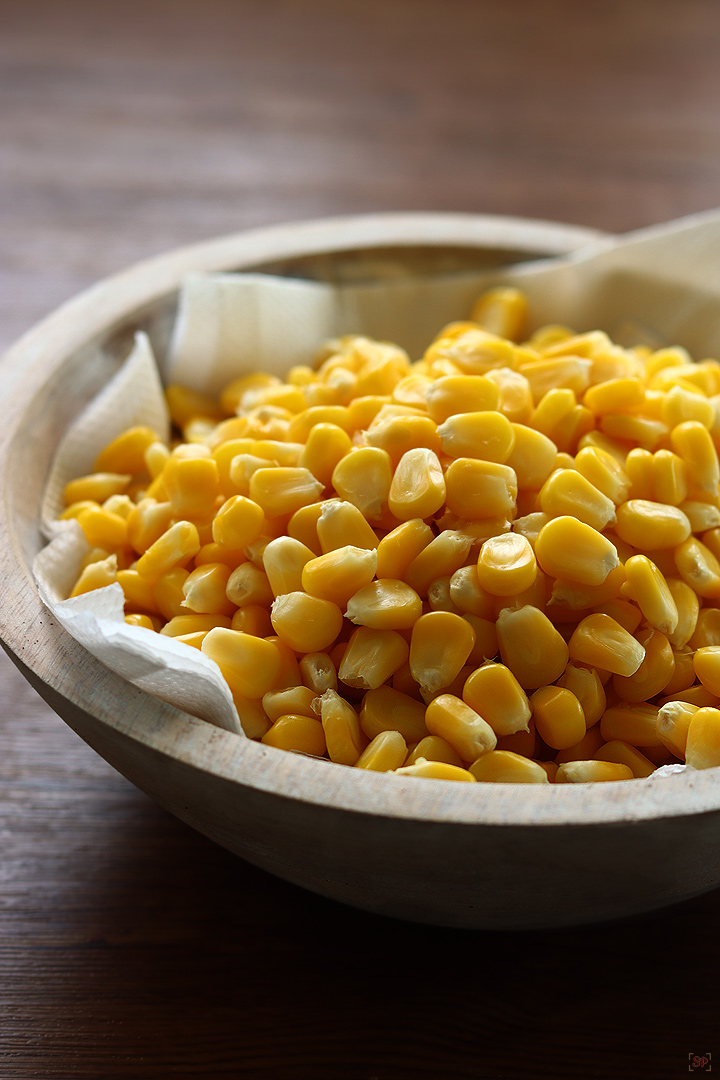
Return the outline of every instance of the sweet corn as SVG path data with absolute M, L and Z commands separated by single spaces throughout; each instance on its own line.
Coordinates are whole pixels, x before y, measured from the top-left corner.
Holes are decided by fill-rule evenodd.
M 265 745 L 321 758 L 326 753 L 326 740 L 322 724 L 316 719 L 301 714 L 297 715 L 291 714 L 278 718 L 263 736 L 261 740 Z
M 102 473 L 94 473 L 71 481 L 64 487 L 64 497 L 66 506 L 83 501 L 90 501 L 96 503 L 102 503 L 112 495 L 125 493 L 132 479 L 132 475 L 128 474 Z
M 526 297 L 520 290 L 510 287 L 497 287 L 484 293 L 472 308 L 471 318 L 491 333 L 503 338 L 518 341 L 523 333 L 528 314 L 528 307 Z
M 548 774 L 540 764 L 518 754 L 505 750 L 492 750 L 480 756 L 474 763 L 469 766 L 469 770 L 477 781 L 484 782 L 519 783 L 549 783 Z
M 548 746 L 558 750 L 562 750 L 577 743 L 586 733 L 585 717 L 579 700 L 569 689 L 546 685 L 535 691 L 530 701 L 537 732 Z
M 452 683 L 466 662 L 475 644 L 475 632 L 467 620 L 451 612 L 436 611 L 420 616 L 413 626 L 410 645 L 409 660 L 411 672 L 421 689 L 432 694 Z
M 395 517 L 403 521 L 430 517 L 442 507 L 446 498 L 446 486 L 442 468 L 437 456 L 433 450 L 420 447 L 406 451 L 399 462 L 393 476 L 388 495 L 388 505 L 391 512 Z
M 705 545 L 693 536 L 676 546 L 674 554 L 676 568 L 681 577 L 694 591 L 698 595 L 707 599 L 714 599 L 720 597 L 720 562 Z
M 160 633 L 166 636 L 177 637 L 200 633 L 204 634 L 217 627 L 230 628 L 230 619 L 225 616 L 213 614 L 183 614 L 172 617 L 161 629 Z
M 362 768 L 372 771 L 389 772 L 401 767 L 407 756 L 407 746 L 405 740 L 400 732 L 396 730 L 385 730 L 380 732 L 373 738 L 355 763 L 357 768 Z
M 338 670 L 338 679 L 346 685 L 363 689 L 376 689 L 389 680 L 392 676 L 408 659 L 408 644 L 398 632 L 391 630 L 382 630 L 361 626 L 353 632 Z
M 251 699 L 260 698 L 276 686 L 279 678 L 281 661 L 277 648 L 269 641 L 222 627 L 216 627 L 208 633 L 202 644 L 202 653 L 217 663 L 231 690 Z
M 380 732 L 394 731 L 399 732 L 408 743 L 416 743 L 429 734 L 425 722 L 425 705 L 385 684 L 377 688 L 370 689 L 363 697 L 360 713 L 360 723 L 363 731 L 372 741 Z
M 231 629 L 241 631 L 259 637 L 266 637 L 271 636 L 273 630 L 269 612 L 266 608 L 258 604 L 248 604 L 239 608 L 232 614 Z
M 444 453 L 456 459 L 461 458 L 479 459 L 500 464 L 506 462 L 513 449 L 515 441 L 515 433 L 512 423 L 504 416 L 496 411 L 477 411 L 453 415 L 437 428 Z
M 555 757 L 555 761 L 558 766 L 571 761 L 588 760 L 596 756 L 601 747 L 605 745 L 598 726 L 593 726 L 587 730 L 578 742 L 558 752 Z
M 438 425 L 443 423 L 452 416 L 461 413 L 494 411 L 500 407 L 501 395 L 498 387 L 489 377 L 478 375 L 457 375 L 442 377 L 430 383 L 425 395 L 425 403 L 431 419 Z
M 477 563 L 477 574 L 480 587 L 486 592 L 496 596 L 514 596 L 529 588 L 534 582 L 537 571 L 537 565 L 533 548 L 525 537 L 515 532 L 488 539 L 482 546 Z
M 658 736 L 662 744 L 676 757 L 680 759 L 685 758 L 688 731 L 691 720 L 695 713 L 699 710 L 699 706 L 679 700 L 673 700 L 661 706 L 658 712 L 657 723 Z
M 310 595 L 331 601 L 344 609 L 353 595 L 364 586 L 368 585 L 375 576 L 377 557 L 375 550 L 355 547 L 349 545 L 334 550 L 305 563 L 301 573 L 302 588 Z
M 570 690 L 579 701 L 582 708 L 587 728 L 593 727 L 600 719 L 606 707 L 606 696 L 602 681 L 594 668 L 581 667 L 569 662 L 564 672 L 555 685 Z
M 232 571 L 227 581 L 226 590 L 227 599 L 235 606 L 254 605 L 268 606 L 272 602 L 273 593 L 266 573 L 258 568 L 251 562 L 245 562 Z
M 461 699 L 451 694 L 441 694 L 430 702 L 425 712 L 425 723 L 431 734 L 442 737 L 464 761 L 473 761 L 483 753 L 495 749 L 497 738 L 494 731 L 484 719 Z
M 299 664 L 300 672 L 304 685 L 311 688 L 318 696 L 329 690 L 337 691 L 338 677 L 336 667 L 330 655 L 324 652 L 307 653 L 300 659 Z
M 262 698 L 262 707 L 269 720 L 273 722 L 283 715 L 296 714 L 305 715 L 312 718 L 316 718 L 317 712 L 314 706 L 318 699 L 316 693 L 306 686 L 296 686 L 280 690 L 271 690 L 265 693 Z
M 350 502 L 334 498 L 323 503 L 316 522 L 317 535 L 322 553 L 326 554 L 338 548 L 350 545 L 363 548 L 373 549 L 378 547 L 378 538 L 371 526 L 357 507 Z M 309 542 L 307 546 L 312 546 Z
M 354 708 L 333 689 L 329 689 L 316 700 L 330 760 L 345 765 L 355 765 L 368 742 L 360 726 L 358 715 Z
M 483 665 L 472 673 L 465 682 L 462 692 L 462 698 L 470 707 L 487 721 L 497 736 L 511 735 L 520 731 L 528 731 L 531 717 L 531 708 L 526 694 L 509 668 L 502 664 L 490 662 Z
M 325 488 L 331 485 L 333 471 L 342 459 L 352 448 L 352 442 L 346 431 L 334 424 L 322 423 L 311 429 L 298 461 L 300 467 L 308 469 Z
M 590 484 L 617 505 L 624 502 L 628 499 L 630 488 L 630 481 L 627 475 L 614 456 L 598 446 L 587 446 L 577 453 L 574 460 L 575 468 Z
M 632 596 L 648 623 L 664 634 L 672 634 L 677 627 L 679 618 L 678 610 L 665 578 L 654 563 L 644 555 L 635 555 L 625 562 L 625 571 Z
M 619 740 L 614 740 L 607 743 L 598 750 L 595 756 L 596 760 L 612 762 L 625 765 L 629 768 L 635 778 L 644 778 L 652 774 L 656 767 L 652 761 L 630 744 Z
M 637 634 L 637 638 L 645 650 L 645 655 L 639 668 L 633 675 L 626 677 L 615 674 L 613 678 L 613 687 L 618 697 L 627 702 L 643 702 L 651 699 L 663 691 L 670 681 L 675 671 L 675 660 L 672 648 L 666 636 L 656 629 L 648 628 Z
M 601 585 L 619 562 L 616 550 L 612 543 L 590 526 L 572 517 L 566 515 L 552 519 L 541 530 L 535 543 L 535 555 L 542 570 L 552 576 L 587 585 Z
M 444 762 L 451 765 L 462 766 L 462 761 L 459 755 L 445 739 L 435 735 L 430 735 L 422 739 L 408 755 L 405 764 L 410 765 L 414 764 L 421 758 L 431 761 Z
M 688 728 L 685 757 L 687 765 L 696 769 L 710 768 L 720 765 L 720 708 L 706 707 L 698 710 L 692 717 Z
M 677 507 L 641 499 L 632 499 L 620 506 L 617 512 L 616 530 L 619 537 L 627 543 L 643 552 L 649 552 L 677 546 L 687 540 L 691 533 L 690 523 L 686 515 Z
M 510 468 L 515 472 L 517 485 L 522 490 L 536 490 L 542 487 L 555 467 L 557 447 L 548 437 L 530 427 L 515 422 L 512 426 L 515 437 L 513 447 L 505 463 Z
M 583 760 L 569 762 L 560 766 L 555 777 L 555 783 L 583 783 L 628 780 L 633 778 L 633 772 L 627 764 L 598 760 Z
M 410 630 L 422 613 L 422 601 L 416 592 L 402 580 L 381 578 L 360 588 L 352 595 L 347 604 L 346 616 L 352 623 L 377 629 Z
M 353 449 L 341 459 L 332 474 L 332 484 L 338 496 L 357 507 L 367 521 L 379 521 L 382 517 L 387 505 L 393 477 L 390 457 L 386 451 L 376 447 L 368 446 Z
M 174 524 L 145 551 L 137 562 L 136 568 L 139 574 L 147 578 L 157 580 L 170 569 L 187 563 L 201 548 L 197 527 L 189 521 L 179 521 Z
M 518 492 L 517 479 L 514 470 L 506 465 L 484 460 L 477 460 L 470 457 L 459 457 L 451 463 L 445 474 L 447 508 L 459 517 L 472 521 L 501 516 L 513 517 Z
M 293 514 L 301 507 L 315 502 L 319 497 L 323 489 L 323 484 L 317 480 L 308 469 L 297 467 L 269 467 L 253 472 L 249 485 L 249 496 L 252 501 L 260 506 L 268 517 L 280 517 Z
M 570 658 L 576 662 L 624 676 L 631 676 L 638 670 L 645 656 L 645 648 L 617 622 L 609 616 L 602 614 L 593 614 L 582 619 L 573 632 L 568 644 Z
M 114 583 L 117 579 L 117 558 L 114 554 L 104 559 L 94 561 L 83 568 L 69 597 L 76 597 Z
M 504 608 L 497 617 L 496 627 L 499 650 L 503 663 L 507 666 L 524 689 L 535 689 L 560 677 L 565 670 L 569 657 L 568 645 L 562 636 L 545 614 L 536 607 L 526 605 L 516 609 Z
M 514 424 L 523 425 L 527 424 L 533 413 L 533 402 L 532 393 L 529 381 L 522 374 L 509 368 L 497 368 L 487 372 L 487 378 L 497 386 L 501 394 L 500 411 Z
M 707 428 L 696 419 L 679 424 L 673 428 L 671 435 L 672 448 L 685 463 L 692 491 L 716 494 L 720 485 L 720 466 L 716 449 Z
M 678 613 L 678 620 L 675 629 L 667 633 L 668 639 L 673 647 L 683 647 L 691 640 L 696 630 L 700 611 L 700 606 L 698 597 L 694 590 L 684 581 L 675 577 L 668 577 L 666 583 Z M 720 631 L 720 611 L 718 617 L 718 626 Z M 720 634 L 718 639 L 720 643 Z
M 622 704 L 606 709 L 600 723 L 600 733 L 607 743 L 614 740 L 624 741 L 636 747 L 655 747 L 662 744 L 657 732 L 658 707 L 648 704 Z
M 272 604 L 271 613 L 271 620 L 278 636 L 294 651 L 302 653 L 323 651 L 333 644 L 342 628 L 343 615 L 339 607 L 330 601 L 298 591 L 293 591 L 276 598 Z
M 457 531 L 446 530 L 436 537 L 411 561 L 404 575 L 406 582 L 422 597 L 426 596 L 431 583 L 439 577 L 452 574 L 463 564 L 471 546 L 471 538 Z
M 453 781 L 466 781 L 475 782 L 475 778 L 472 773 L 465 769 L 445 762 L 429 761 L 423 758 L 418 758 L 414 763 L 394 770 L 395 774 L 401 776 L 410 776 Z
M 230 568 L 221 563 L 201 565 L 190 572 L 183 584 L 184 605 L 193 612 L 232 615 L 236 606 L 226 597 L 226 589 L 231 572 Z
M 596 488 L 578 471 L 569 468 L 555 470 L 546 480 L 539 493 L 540 509 L 551 518 L 569 514 L 600 532 L 615 521 L 615 505 L 611 500 Z

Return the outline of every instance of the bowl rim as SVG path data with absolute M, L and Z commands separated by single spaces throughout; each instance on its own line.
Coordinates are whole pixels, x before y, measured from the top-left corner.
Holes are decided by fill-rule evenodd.
M 138 744 L 201 772 L 284 799 L 347 812 L 441 824 L 553 827 L 638 822 L 720 811 L 720 772 L 716 769 L 686 772 L 665 780 L 569 785 L 467 784 L 386 776 L 282 751 L 232 734 L 184 713 L 127 684 L 103 666 L 53 621 L 39 599 L 8 505 L 10 478 L 8 451 L 22 435 L 22 424 L 44 382 L 81 348 L 108 335 L 143 308 L 173 294 L 188 271 L 250 270 L 274 260 L 380 247 L 444 246 L 525 250 L 541 257 L 566 254 L 605 236 L 596 230 L 532 219 L 457 213 L 382 213 L 318 219 L 247 230 L 175 249 L 108 277 L 66 302 L 27 332 L 0 360 L 6 420 L 0 433 L 0 565 L 4 587 L 0 596 L 1 643 L 34 685 L 45 684 L 51 696 L 61 695 L 71 712 L 88 715 Z M 123 693 L 136 704 L 132 710 L 113 708 Z

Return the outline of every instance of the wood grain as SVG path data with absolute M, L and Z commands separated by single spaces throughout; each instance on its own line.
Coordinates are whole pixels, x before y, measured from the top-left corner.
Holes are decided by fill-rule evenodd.
M 6 345 L 44 313 L 102 275 L 165 248 L 250 225 L 356 210 L 442 209 L 544 216 L 619 232 L 720 203 L 720 23 L 713 0 L 642 0 L 598 6 L 511 0 L 505 4 L 395 0 L 277 2 L 127 3 L 32 0 L 17 4 L 2 1 L 0 48 L 0 336 Z M 283 884 L 218 849 L 167 815 L 113 772 L 47 709 L 2 656 L 0 739 L 0 1076 L 10 1078 L 315 1077 L 392 1080 L 397 1077 L 674 1077 L 687 1072 L 688 1053 L 720 1052 L 717 1045 L 718 893 L 646 917 L 585 929 L 514 935 L 433 930 L 362 915 Z

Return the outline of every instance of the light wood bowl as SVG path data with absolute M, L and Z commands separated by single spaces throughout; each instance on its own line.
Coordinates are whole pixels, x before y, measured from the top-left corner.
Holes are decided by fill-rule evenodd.
M 473 785 L 392 777 L 348 768 L 276 750 L 217 729 L 138 691 L 103 667 L 58 626 L 39 601 L 30 566 L 42 543 L 38 527 L 40 497 L 56 445 L 79 411 L 114 372 L 138 326 L 162 341 L 172 320 L 178 287 L 188 270 L 263 269 L 330 280 L 380 272 L 389 261 L 416 271 L 487 266 L 570 251 L 598 235 L 588 230 L 525 220 L 446 214 L 404 214 L 337 219 L 247 232 L 173 252 L 98 284 L 48 317 L 9 352 L 2 363 L 3 424 L 0 439 L 0 557 L 3 581 L 0 616 L 3 644 L 25 677 L 66 722 L 108 762 L 174 814 L 225 847 L 278 876 L 343 902 L 392 916 L 457 927 L 532 928 L 585 922 L 653 909 L 720 885 L 720 777 L 716 769 L 669 778 L 666 783 L 637 781 L 590 785 Z M 105 360 L 92 351 L 97 341 L 105 344 Z

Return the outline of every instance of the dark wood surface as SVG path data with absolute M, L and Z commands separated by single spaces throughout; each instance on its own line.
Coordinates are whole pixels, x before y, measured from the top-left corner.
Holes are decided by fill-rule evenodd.
M 0 343 L 4 347 L 50 309 L 99 277 L 168 247 L 253 225 L 362 210 L 441 209 L 537 216 L 623 231 L 720 204 L 720 12 L 714 0 L 647 0 L 580 5 L 569 0 L 485 2 L 273 0 L 144 1 L 0 0 Z M 396 923 L 339 907 L 275 880 L 217 848 L 155 806 L 100 760 L 39 700 L 4 656 L 0 660 L 0 1078 L 30 1080 L 191 1077 L 350 1078 L 678 1077 L 689 1073 L 689 1055 L 712 1053 L 720 1069 L 720 892 L 665 911 L 598 927 L 516 935 L 451 931 Z

